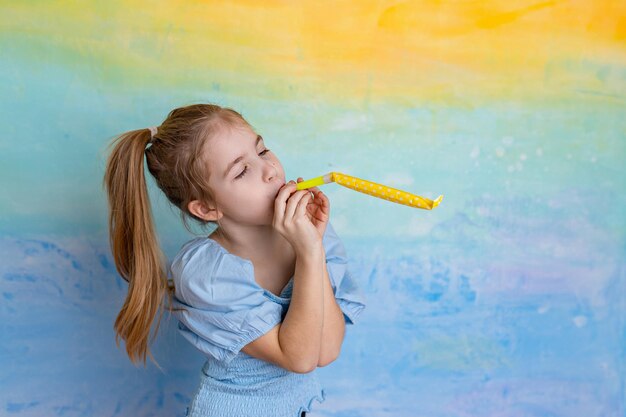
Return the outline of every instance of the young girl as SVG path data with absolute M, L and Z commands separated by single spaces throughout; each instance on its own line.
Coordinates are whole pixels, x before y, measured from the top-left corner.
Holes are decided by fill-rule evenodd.
M 126 300 L 115 322 L 116 342 L 124 338 L 130 361 L 146 363 L 146 354 L 158 366 L 148 347 L 151 324 L 159 311 L 155 336 L 164 310 L 175 314 L 181 334 L 206 356 L 199 386 L 187 410 L 187 416 L 219 417 L 300 417 L 310 410 L 313 400 L 325 401 L 325 394 L 314 371 L 317 367 L 328 365 L 338 357 L 344 337 L 346 323 L 353 324 L 365 306 L 363 298 L 348 270 L 344 246 L 329 222 L 330 202 L 318 188 L 296 191 L 295 181 L 286 182 L 283 167 L 276 155 L 267 148 L 263 138 L 234 110 L 210 104 L 198 104 L 174 109 L 159 127 L 125 132 L 111 144 L 115 145 L 108 159 L 104 180 L 110 207 L 109 223 L 111 249 L 118 272 L 129 284 Z M 150 172 L 170 202 L 180 209 L 183 223 L 190 232 L 186 219 L 191 218 L 203 226 L 217 226 L 209 236 L 196 237 L 185 243 L 167 267 L 154 229 L 144 174 L 144 155 Z

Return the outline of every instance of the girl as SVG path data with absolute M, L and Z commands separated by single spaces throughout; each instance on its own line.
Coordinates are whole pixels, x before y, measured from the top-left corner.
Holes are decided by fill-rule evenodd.
M 326 366 L 338 357 L 344 336 L 346 323 L 352 324 L 366 305 L 348 270 L 345 248 L 329 222 L 330 202 L 318 188 L 296 191 L 295 181 L 285 182 L 285 173 L 277 156 L 267 149 L 263 138 L 234 110 L 210 104 L 198 104 L 174 109 L 159 127 L 126 132 L 112 143 L 114 147 L 108 159 L 104 179 L 109 201 L 110 244 L 117 270 L 128 283 L 128 295 L 114 325 L 117 345 L 123 338 L 131 362 L 146 361 L 146 354 L 158 366 L 148 347 L 151 324 L 159 312 L 155 336 L 165 309 L 176 316 L 180 333 L 206 356 L 199 386 L 187 410 L 187 416 L 300 417 L 310 410 L 313 400 L 324 401 L 326 396 L 314 372 L 318 366 Z M 166 268 L 153 225 L 143 167 L 144 154 L 150 172 L 170 202 L 179 208 L 184 226 L 192 233 L 186 221 L 189 217 L 203 226 L 217 226 L 210 235 L 197 237 L 186 242 Z

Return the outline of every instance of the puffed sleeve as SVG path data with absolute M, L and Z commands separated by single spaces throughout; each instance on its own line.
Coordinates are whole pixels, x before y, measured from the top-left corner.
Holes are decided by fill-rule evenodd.
M 348 267 L 347 259 L 347 255 L 343 244 L 329 221 L 327 224 L 323 239 L 323 245 L 325 249 L 327 269 L 336 300 L 344 315 L 346 324 L 354 324 L 359 315 L 365 307 L 365 299 L 352 274 Z
M 174 312 L 179 322 L 178 327 L 181 334 L 203 353 L 228 364 L 245 345 L 264 334 L 282 321 L 282 307 L 264 296 L 262 288 L 255 283 L 251 268 L 246 268 L 242 260 L 229 253 L 216 250 L 214 246 L 206 244 L 190 250 L 182 256 L 175 258 L 170 266 L 176 289 L 173 306 L 184 310 Z

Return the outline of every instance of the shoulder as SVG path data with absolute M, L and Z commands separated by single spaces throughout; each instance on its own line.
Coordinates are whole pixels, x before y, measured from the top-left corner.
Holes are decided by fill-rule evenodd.
M 237 284 L 243 284 L 248 281 L 249 270 L 245 261 L 227 252 L 217 243 L 206 237 L 199 237 L 186 242 L 172 260 L 170 267 L 171 274 L 176 290 L 177 297 L 192 306 L 199 297 L 204 301 L 217 300 L 236 289 L 232 287 Z
M 198 237 L 188 241 L 182 245 L 180 249 L 171 262 L 171 271 L 175 280 L 183 276 L 185 272 L 198 266 L 205 268 L 218 263 L 223 256 L 220 252 L 218 247 L 211 242 L 211 240 L 205 237 Z

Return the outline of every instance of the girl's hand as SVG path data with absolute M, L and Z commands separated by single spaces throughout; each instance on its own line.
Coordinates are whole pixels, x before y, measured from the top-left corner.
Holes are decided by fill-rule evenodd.
M 307 212 L 307 207 L 313 199 L 310 190 L 300 190 L 296 191 L 296 184 L 293 180 L 282 186 L 275 200 L 274 205 L 274 215 L 272 225 L 292 246 L 295 250 L 297 254 L 309 255 L 316 248 L 322 248 L 322 237 L 320 236 L 316 226 L 311 220 Z
M 318 187 L 312 187 L 307 189 L 313 193 L 314 197 L 307 205 L 307 215 L 318 231 L 320 235 L 320 238 L 323 238 L 330 214 L 330 203 L 327 197 L 320 191 Z M 302 177 L 298 177 L 297 183 L 304 181 Z

